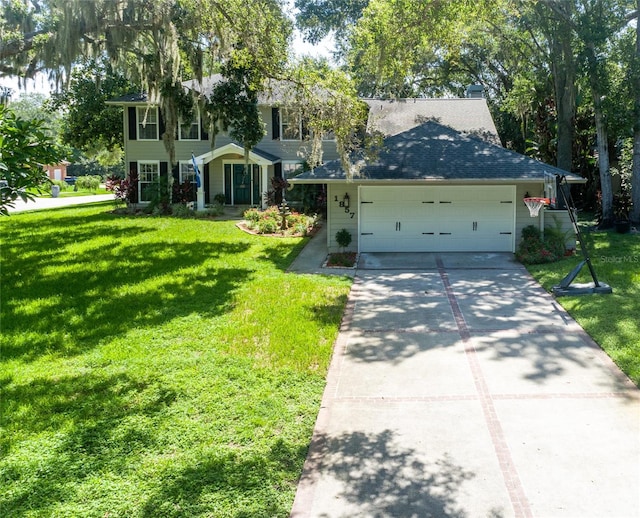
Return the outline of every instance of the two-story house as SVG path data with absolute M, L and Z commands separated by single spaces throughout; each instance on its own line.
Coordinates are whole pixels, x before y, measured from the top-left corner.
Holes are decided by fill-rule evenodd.
M 199 208 L 212 202 L 216 195 L 223 194 L 227 206 L 265 206 L 264 194 L 271 188 L 270 179 L 275 176 L 289 179 L 299 174 L 312 146 L 298 113 L 286 109 L 286 102 L 276 89 L 262 95 L 259 102 L 259 108 L 266 132 L 262 141 L 249 152 L 249 168 L 245 167 L 245 155 L 243 147 L 223 132 L 217 135 L 212 150 L 210 139 L 199 116 L 178 126 L 175 153 L 178 163 L 172 167 L 163 140 L 165 126 L 156 100 L 149 99 L 146 94 L 133 94 L 111 100 L 108 104 L 124 106 L 124 148 L 126 168 L 130 175 L 138 178 L 138 203 L 143 204 L 150 202 L 160 179 L 171 174 L 175 183 L 192 182 L 195 191 L 196 180 L 192 154 L 202 176 L 202 198 L 199 202 Z M 214 85 L 223 79 L 219 74 L 204 79 L 202 84 L 190 81 L 183 83 L 185 88 L 193 89 L 207 97 Z M 328 139 L 323 142 L 324 160 L 337 159 L 335 140 Z M 296 192 L 287 194 L 289 200 L 295 202 Z
M 363 252 L 390 251 L 479 251 L 514 252 L 524 227 L 533 224 L 542 228 L 558 224 L 568 232 L 572 227 L 566 210 L 541 211 L 538 217 L 532 218 L 522 199 L 528 196 L 557 197 L 556 175 L 572 183 L 583 183 L 585 179 L 502 147 L 485 99 L 471 88 L 466 99 L 441 99 L 366 100 L 369 107 L 369 129 L 381 132 L 385 138 L 377 157 L 363 165 L 358 176 L 349 179 L 343 170 L 333 140 L 323 141 L 324 165 L 302 173 L 302 165 L 312 148 L 300 118 L 287 108 L 286 99 L 277 95 L 277 88 L 262 96 L 259 107 L 266 129 L 265 137 L 249 152 L 249 169 L 245 167 L 244 149 L 225 134 L 217 135 L 213 149 L 199 117 L 180 126 L 175 147 L 178 164 L 172 167 L 162 140 L 164 129 L 157 105 L 143 95 L 122 97 L 110 103 L 124 105 L 125 153 L 128 170 L 139 178 L 138 203 L 149 202 L 159 178 L 172 174 L 175 182 L 195 182 L 192 154 L 203 177 L 198 202 L 200 208 L 220 194 L 224 196 L 225 204 L 233 206 L 265 206 L 264 193 L 271 188 L 270 179 L 275 176 L 286 178 L 293 186 L 309 184 L 321 185 L 326 189 L 327 203 L 328 246 L 330 251 L 338 251 L 335 233 L 344 228 L 354 236 L 351 248 Z M 213 76 L 200 84 L 187 82 L 184 87 L 197 89 L 206 96 L 220 76 Z M 572 237 L 567 240 L 568 247 L 576 247 Z

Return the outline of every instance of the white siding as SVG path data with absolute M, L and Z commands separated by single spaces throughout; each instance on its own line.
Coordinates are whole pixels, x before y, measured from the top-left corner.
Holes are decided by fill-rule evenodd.
M 327 236 L 329 252 L 337 252 L 341 250 L 335 239 L 336 233 L 343 228 L 347 229 L 352 235 L 352 242 L 348 249 L 350 251 L 357 251 L 358 243 L 358 222 L 359 214 L 358 193 L 357 186 L 351 182 L 344 184 L 328 184 L 327 189 Z M 339 207 L 346 193 L 350 198 L 350 205 L 349 210 L 347 213 L 344 207 Z
M 265 137 L 256 147 L 260 150 L 271 154 L 285 161 L 303 162 L 311 151 L 311 141 L 292 141 L 272 140 L 272 114 L 271 107 L 261 107 L 260 111 L 265 125 Z M 128 111 L 125 106 L 123 119 L 125 134 L 124 148 L 126 162 L 146 160 L 157 160 L 169 162 L 169 155 L 162 140 L 152 141 L 129 140 L 128 129 Z M 196 157 L 212 150 L 211 141 L 194 140 L 186 141 L 175 140 L 175 157 L 177 161 L 190 160 L 192 152 Z M 209 193 L 211 197 L 224 191 L 223 160 L 241 160 L 245 158 L 241 155 L 228 155 L 209 164 Z M 335 142 L 331 141 L 323 141 L 323 160 L 328 161 L 338 158 Z M 215 139 L 215 148 L 220 148 L 232 142 L 229 136 L 225 133 L 219 133 Z M 274 169 L 271 165 L 268 170 L 268 179 L 274 176 Z M 354 195 L 353 204 L 357 203 Z M 270 184 L 262 187 L 270 188 Z
M 533 218 L 530 215 L 529 210 L 522 200 L 527 193 L 532 197 L 543 197 L 543 182 L 539 184 L 520 184 L 517 186 L 516 199 L 516 246 L 521 241 L 523 228 L 529 225 L 533 225 L 540 229 L 541 220 L 540 216 Z M 556 210 L 542 209 L 544 212 L 544 228 L 550 227 L 555 228 L 557 220 L 560 225 L 561 231 L 565 233 L 567 237 L 565 245 L 569 249 L 576 249 L 576 238 L 574 229 L 567 210 Z

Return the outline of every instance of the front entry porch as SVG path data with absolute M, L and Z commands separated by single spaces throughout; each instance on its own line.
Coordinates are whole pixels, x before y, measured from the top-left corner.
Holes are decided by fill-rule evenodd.
M 260 150 L 254 149 L 248 153 L 248 162 L 245 158 L 245 153 L 242 147 L 235 143 L 231 143 L 201 155 L 194 157 L 199 170 L 206 175 L 198 191 L 198 209 L 203 210 L 205 199 L 212 199 L 221 193 L 224 197 L 225 205 L 232 206 L 259 206 L 266 209 L 265 195 L 270 186 L 270 167 L 272 177 L 274 173 L 274 165 L 281 162 L 280 158 Z
M 226 205 L 248 205 L 253 206 L 262 204 L 262 192 L 267 190 L 263 187 L 262 182 L 260 166 L 256 164 L 249 164 L 234 162 L 225 162 L 223 166 L 224 176 L 224 192 Z

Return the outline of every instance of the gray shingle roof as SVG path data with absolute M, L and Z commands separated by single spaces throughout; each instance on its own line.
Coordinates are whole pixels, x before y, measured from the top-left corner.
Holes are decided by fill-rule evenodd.
M 120 104 L 141 103 L 145 103 L 149 102 L 148 95 L 145 93 L 132 93 L 130 94 L 126 94 L 122 96 L 108 100 L 105 104 Z
M 480 180 L 501 182 L 526 181 L 543 181 L 545 171 L 554 174 L 566 175 L 568 180 L 579 181 L 580 177 L 523 155 L 477 138 L 464 135 L 450 128 L 434 122 L 427 122 L 413 128 L 385 139 L 383 147 L 375 161 L 365 165 L 356 181 L 476 181 Z M 347 180 L 339 160 L 334 160 L 292 179 L 294 183 L 321 183 Z
M 256 147 L 254 147 L 251 151 L 257 155 L 265 159 L 274 163 L 280 162 L 282 160 L 281 157 L 275 155 L 266 151 L 260 149 Z
M 270 79 L 266 81 L 264 91 L 259 93 L 258 98 L 259 104 L 269 106 L 277 106 L 291 101 L 296 99 L 299 86 L 290 81 Z M 215 86 L 225 79 L 221 74 L 214 74 L 203 78 L 201 83 L 196 80 L 189 80 L 182 83 L 185 88 L 192 90 L 208 98 L 210 97 Z M 322 94 L 318 89 L 317 93 Z
M 476 136 L 497 145 L 501 145 L 498 133 L 486 102 L 485 98 L 465 99 L 456 98 L 452 99 L 431 99 L 365 100 L 370 108 L 368 126 L 370 131 L 375 130 L 381 131 L 385 136 L 392 136 L 406 131 L 426 122 L 431 121 L 447 126 L 463 134 Z
M 290 99 L 295 96 L 295 84 L 284 81 L 277 81 L 273 80 L 267 82 L 265 91 L 259 94 L 258 100 L 260 104 L 267 105 L 276 105 L 284 103 L 287 98 Z M 191 90 L 206 97 L 210 97 L 215 86 L 224 80 L 222 74 L 215 74 L 202 78 L 202 83 L 194 79 L 181 82 L 185 90 Z M 152 99 L 150 102 L 147 93 L 136 93 L 122 96 L 109 100 L 107 104 L 119 104 L 146 103 L 157 104 L 158 99 Z

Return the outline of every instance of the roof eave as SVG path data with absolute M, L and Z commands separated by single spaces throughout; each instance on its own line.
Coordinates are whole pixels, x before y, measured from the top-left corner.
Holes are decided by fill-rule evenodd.
M 538 184 L 543 183 L 544 179 L 532 178 L 461 178 L 457 179 L 435 178 L 413 179 L 374 179 L 358 177 L 348 180 L 345 178 L 325 178 L 301 179 L 297 177 L 287 180 L 292 184 L 317 184 L 322 183 L 330 184 L 337 183 L 380 184 L 401 184 L 412 185 L 417 183 L 422 184 L 435 184 L 439 183 L 456 184 L 472 184 L 476 185 L 485 184 L 511 184 L 515 183 Z M 584 184 L 587 180 L 583 178 L 570 177 L 566 179 L 569 184 Z

